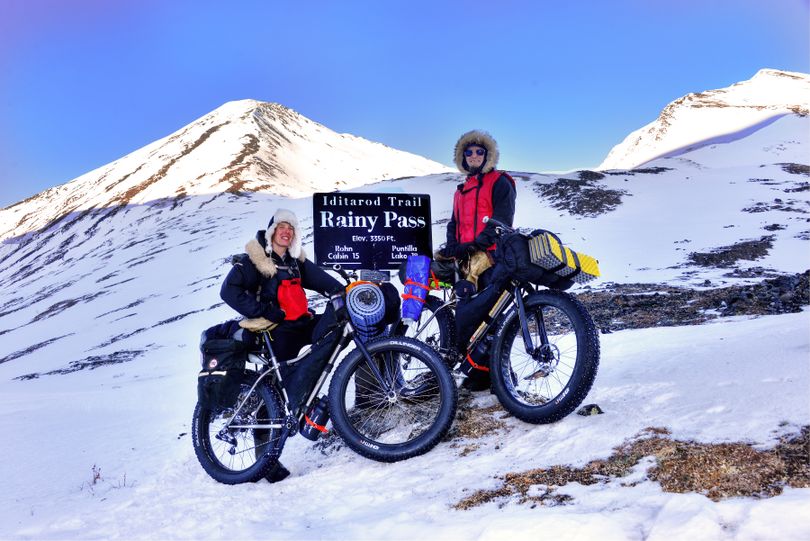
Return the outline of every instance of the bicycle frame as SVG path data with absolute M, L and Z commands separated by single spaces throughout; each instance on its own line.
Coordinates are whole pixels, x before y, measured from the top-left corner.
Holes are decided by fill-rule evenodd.
M 517 307 L 521 329 L 521 333 L 527 353 L 536 359 L 538 352 L 547 351 L 549 342 L 543 318 L 541 311 L 536 314 L 540 341 L 540 345 L 535 345 L 528 327 L 528 321 L 523 298 L 525 293 L 531 293 L 535 291 L 534 287 L 521 285 L 513 280 L 503 291 L 487 315 L 472 336 L 466 348 L 466 354 L 469 355 L 484 338 L 489 334 L 499 317 L 514 307 Z M 437 317 L 438 312 L 445 309 L 455 309 L 457 305 L 457 299 L 452 295 L 449 300 L 445 301 L 425 322 L 418 327 L 414 336 L 418 338 L 432 320 Z M 458 360 L 457 365 L 463 360 Z
M 364 357 L 372 373 L 376 377 L 382 388 L 386 393 L 391 391 L 391 387 L 361 341 L 357 338 L 351 320 L 345 320 L 342 324 L 341 336 L 335 343 L 322 372 L 298 414 L 294 416 L 288 394 L 283 384 L 283 379 L 280 369 L 282 365 L 292 365 L 306 358 L 313 351 L 311 346 L 306 349 L 299 355 L 293 359 L 282 361 L 278 361 L 273 351 L 269 330 L 260 331 L 267 356 L 261 353 L 250 353 L 249 358 L 254 356 L 265 369 L 261 371 L 248 392 L 236 408 L 231 419 L 220 432 L 226 432 L 230 429 L 284 429 L 283 439 L 296 433 L 298 425 L 318 395 L 335 365 L 339 354 L 353 341 Z M 284 423 L 263 424 L 259 425 L 235 424 L 233 422 L 246 403 L 248 398 L 260 383 L 271 375 L 275 376 L 278 386 L 282 395 L 282 405 L 284 409 L 285 419 Z

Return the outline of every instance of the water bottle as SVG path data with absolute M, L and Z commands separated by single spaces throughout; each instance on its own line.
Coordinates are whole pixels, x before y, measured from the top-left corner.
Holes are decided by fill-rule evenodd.
M 464 374 L 469 376 L 470 374 L 475 373 L 489 372 L 489 345 L 486 340 L 481 340 L 472 351 L 467 354 L 463 360 L 460 369 Z
M 328 432 L 326 425 L 329 419 L 328 405 L 325 397 L 320 397 L 313 403 L 301 421 L 301 428 L 300 433 L 306 438 L 312 441 L 316 441 L 320 436 Z

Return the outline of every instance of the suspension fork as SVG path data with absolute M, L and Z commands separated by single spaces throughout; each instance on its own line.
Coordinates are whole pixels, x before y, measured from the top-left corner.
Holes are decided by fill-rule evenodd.
M 527 353 L 532 356 L 535 360 L 541 360 L 548 362 L 553 361 L 553 355 L 549 346 L 548 336 L 542 311 L 542 306 L 536 308 L 533 312 L 535 317 L 540 344 L 535 346 L 528 326 L 529 322 L 523 298 L 523 290 L 518 286 L 515 291 L 515 299 L 518 309 L 522 336 Z M 541 359 L 537 358 L 541 355 Z
M 518 285 L 514 290 L 514 297 L 517 307 L 522 336 L 527 353 L 534 358 L 535 348 L 528 326 L 528 319 L 526 314 L 525 305 L 523 298 L 523 289 Z M 544 336 L 544 333 L 541 333 L 541 343 Z

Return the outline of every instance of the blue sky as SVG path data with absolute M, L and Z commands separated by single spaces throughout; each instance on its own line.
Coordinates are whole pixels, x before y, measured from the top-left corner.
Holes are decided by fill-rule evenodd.
M 689 92 L 723 87 L 749 78 L 765 67 L 810 73 L 810 0 L 661 0 L 497 1 L 323 2 L 123 0 L 0 0 L 0 206 L 5 206 L 105 164 L 170 133 L 228 101 L 247 98 L 281 103 L 336 131 L 347 132 L 451 165 L 453 144 L 461 133 L 473 128 L 490 130 L 502 149 L 501 167 L 513 170 L 548 171 L 597 166 L 611 148 L 632 131 L 653 120 L 667 103 Z

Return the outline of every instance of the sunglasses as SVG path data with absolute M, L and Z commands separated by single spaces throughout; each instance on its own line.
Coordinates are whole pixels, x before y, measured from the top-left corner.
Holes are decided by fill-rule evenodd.
M 474 153 L 478 156 L 483 156 L 486 154 L 486 150 L 485 150 L 481 148 L 477 148 Z M 473 156 L 473 151 L 472 149 L 468 149 L 464 151 L 464 156 L 469 157 Z

